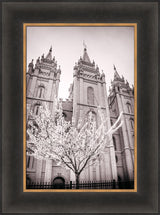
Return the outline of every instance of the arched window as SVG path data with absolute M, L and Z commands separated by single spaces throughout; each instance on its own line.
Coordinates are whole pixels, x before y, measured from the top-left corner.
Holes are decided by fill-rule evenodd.
M 116 144 L 116 140 L 114 136 L 113 137 L 113 143 L 115 151 L 117 150 Z
M 69 117 L 67 113 L 65 112 L 62 113 L 62 114 L 64 118 L 65 121 L 69 121 Z
M 87 98 L 88 104 L 93 105 L 94 105 L 94 89 L 92 87 L 88 87 L 87 90 Z
M 39 99 L 40 97 L 41 99 L 42 95 L 43 88 L 40 88 L 39 91 Z
M 88 121 L 91 116 L 91 120 L 96 122 L 96 113 L 93 111 L 89 111 L 87 115 L 87 119 Z
M 130 124 L 132 131 L 134 128 L 134 120 L 132 119 L 130 119 Z
M 129 103 L 125 104 L 127 105 L 127 109 L 128 113 L 131 113 L 132 112 L 131 108 L 131 104 Z
M 36 105 L 35 108 L 35 114 L 38 115 L 39 111 L 39 105 Z
M 38 88 L 37 95 L 38 98 L 44 98 L 44 89 L 45 91 L 44 85 L 40 85 Z
M 118 158 L 116 154 L 115 159 L 116 157 L 116 164 L 118 162 Z
M 95 122 L 95 126 L 97 127 L 97 116 L 95 112 L 91 110 L 87 112 L 86 115 L 85 119 L 84 120 L 85 123 L 90 122 L 88 121 Z
M 67 117 L 66 113 L 63 112 L 62 114 L 65 120 Z
M 36 115 L 40 114 L 39 113 L 40 104 L 38 103 L 39 104 L 35 104 L 34 109 L 34 114 Z

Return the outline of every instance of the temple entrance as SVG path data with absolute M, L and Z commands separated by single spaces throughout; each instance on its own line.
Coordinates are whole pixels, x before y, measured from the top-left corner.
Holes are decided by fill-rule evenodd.
M 56 177 L 53 181 L 53 189 L 65 189 L 65 182 L 64 178 L 60 177 Z

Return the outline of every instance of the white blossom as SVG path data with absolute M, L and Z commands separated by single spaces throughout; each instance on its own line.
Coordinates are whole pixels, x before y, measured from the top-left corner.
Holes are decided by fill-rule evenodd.
M 27 141 L 28 154 L 32 154 L 39 159 L 51 159 L 55 160 L 66 167 L 72 170 L 75 174 L 79 176 L 83 170 L 89 163 L 91 160 L 95 162 L 98 158 L 102 156 L 105 151 L 107 144 L 109 144 L 111 135 L 121 126 L 123 122 L 121 120 L 122 112 L 118 119 L 115 123 L 111 128 L 107 130 L 106 121 L 102 111 L 101 107 L 98 107 L 98 113 L 100 117 L 101 123 L 97 129 L 95 120 L 92 116 L 92 114 L 90 111 L 88 119 L 83 125 L 82 119 L 79 119 L 77 128 L 69 122 L 65 121 L 62 112 L 62 104 L 60 101 L 55 110 L 55 115 L 53 116 L 46 105 L 40 107 L 39 115 L 29 114 L 32 116 L 30 121 L 28 121 L 27 132 L 29 138 Z

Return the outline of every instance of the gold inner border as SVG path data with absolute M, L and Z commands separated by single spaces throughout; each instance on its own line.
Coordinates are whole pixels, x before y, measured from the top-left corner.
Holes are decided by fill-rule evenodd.
M 137 192 L 137 23 L 23 23 L 23 192 Z M 26 58 L 27 60 L 26 56 L 27 48 L 26 50 L 27 38 L 27 27 L 39 27 L 37 26 L 46 27 L 63 26 L 68 27 L 75 26 L 85 26 L 112 27 L 134 27 L 134 126 L 134 157 L 135 157 L 134 164 L 134 189 L 122 189 L 124 190 L 118 189 L 96 189 L 88 190 L 90 189 L 82 190 L 83 189 L 75 190 L 64 190 L 66 189 L 59 190 L 61 189 L 54 190 L 50 189 L 46 190 L 42 189 L 36 189 L 32 190 L 26 189 Z

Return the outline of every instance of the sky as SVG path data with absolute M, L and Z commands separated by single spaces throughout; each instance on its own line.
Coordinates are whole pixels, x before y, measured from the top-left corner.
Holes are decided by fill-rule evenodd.
M 96 65 L 98 65 L 99 69 L 105 73 L 106 79 L 107 93 L 110 85 L 111 87 L 111 80 L 113 80 L 114 74 L 113 64 L 115 65 L 118 72 L 120 76 L 124 76 L 125 79 L 129 82 L 130 86 L 134 85 L 134 27 L 105 27 L 27 27 L 27 66 L 34 58 L 34 64 L 36 63 L 36 59 L 42 56 L 42 54 L 47 55 L 51 46 L 52 46 L 52 56 L 54 56 L 57 61 L 57 65 L 61 67 L 61 74 L 59 90 L 59 98 L 68 98 L 69 92 L 68 90 L 71 83 L 73 83 L 73 68 L 75 64 L 83 54 L 84 47 L 83 43 L 85 43 L 87 47 L 87 52 L 90 58 L 91 62 L 94 60 Z

